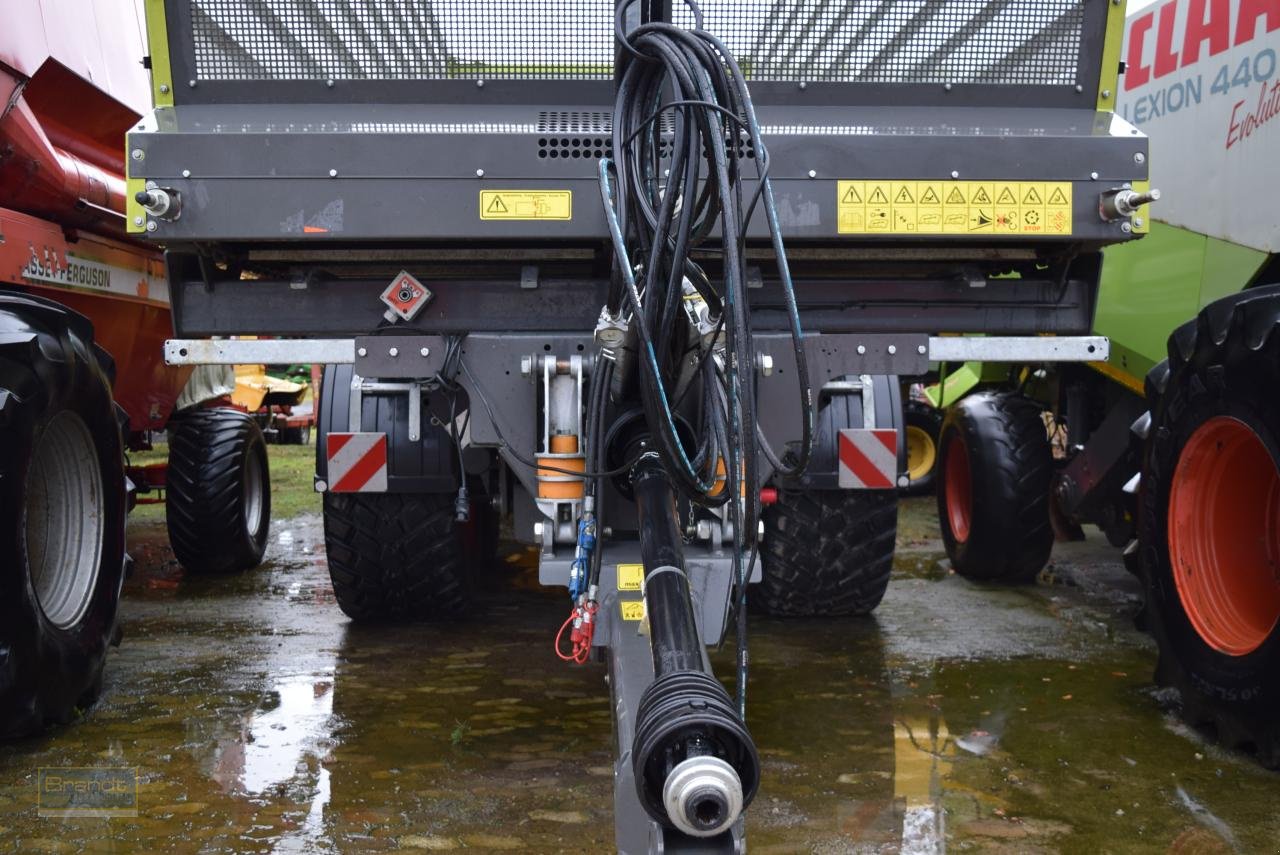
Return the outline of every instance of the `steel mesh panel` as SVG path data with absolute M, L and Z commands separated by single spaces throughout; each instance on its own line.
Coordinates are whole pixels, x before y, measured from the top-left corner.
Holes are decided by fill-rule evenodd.
M 200 80 L 276 80 L 611 79 L 613 59 L 612 0 L 190 0 L 195 74 Z
M 612 0 L 190 0 L 194 73 L 200 80 L 431 80 L 454 79 L 611 80 L 613 59 Z M 751 80 L 862 83 L 979 83 L 1035 85 L 1074 85 L 1080 74 L 1085 0 L 702 0 L 707 28 L 725 40 Z M 690 26 L 693 16 L 676 0 L 675 22 Z

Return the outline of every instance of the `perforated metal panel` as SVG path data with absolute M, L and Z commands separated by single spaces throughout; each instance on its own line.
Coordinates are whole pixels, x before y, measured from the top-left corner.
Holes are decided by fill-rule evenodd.
M 213 81 L 292 80 L 610 80 L 613 61 L 612 0 L 189 0 L 194 78 Z M 862 83 L 974 83 L 1072 86 L 1080 75 L 1085 0 L 703 0 L 707 28 L 724 39 L 751 80 Z M 677 1 L 676 23 L 691 25 L 691 14 Z

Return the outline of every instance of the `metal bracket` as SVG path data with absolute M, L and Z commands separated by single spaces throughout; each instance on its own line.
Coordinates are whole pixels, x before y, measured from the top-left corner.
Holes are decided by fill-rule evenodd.
M 422 391 L 423 381 L 415 380 L 396 382 L 390 382 L 378 380 L 367 380 L 357 374 L 353 374 L 349 399 L 349 427 L 352 432 L 359 432 L 363 430 L 363 395 L 368 394 L 402 393 L 408 395 L 408 438 L 412 443 L 420 440 L 422 433 Z
M 362 336 L 355 339 L 355 364 L 357 373 L 365 377 L 390 378 L 419 378 L 432 377 L 443 367 L 444 353 L 443 339 L 439 336 L 407 335 L 390 336 Z

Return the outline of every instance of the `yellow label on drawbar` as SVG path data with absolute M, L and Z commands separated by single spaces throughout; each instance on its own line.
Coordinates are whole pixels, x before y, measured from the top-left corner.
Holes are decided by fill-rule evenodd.
M 1072 182 L 888 181 L 837 181 L 838 234 L 891 235 L 1070 235 L 1073 230 Z
M 640 621 L 644 619 L 645 615 L 645 611 L 644 602 L 640 600 L 634 601 L 622 601 L 620 604 L 620 612 L 622 620 L 627 621 Z
M 617 586 L 618 591 L 642 591 L 643 569 L 643 564 L 620 564 L 616 566 Z
M 572 219 L 572 190 L 482 190 L 479 194 L 479 211 L 481 220 L 552 220 L 567 221 Z

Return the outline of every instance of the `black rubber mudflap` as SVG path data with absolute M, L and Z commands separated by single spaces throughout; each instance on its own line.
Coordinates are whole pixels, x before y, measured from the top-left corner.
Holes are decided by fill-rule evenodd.
M 1193 626 L 1184 607 L 1173 572 L 1168 539 L 1168 523 L 1171 488 L 1182 449 L 1195 430 L 1212 418 L 1225 415 L 1245 423 L 1258 435 L 1276 463 L 1280 464 L 1280 285 L 1239 292 L 1209 305 L 1194 319 L 1175 330 L 1168 341 L 1168 358 L 1149 373 L 1146 383 L 1151 419 L 1144 449 L 1138 520 L 1139 568 L 1144 588 L 1146 625 L 1159 647 L 1156 681 L 1180 690 L 1183 716 L 1192 724 L 1213 729 L 1223 744 L 1254 751 L 1263 765 L 1280 768 L 1280 628 L 1274 627 L 1257 648 L 1241 655 L 1228 655 L 1209 645 Z M 1275 528 L 1255 532 L 1259 538 L 1276 536 Z

